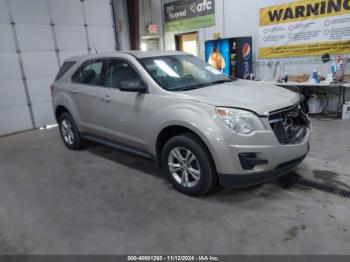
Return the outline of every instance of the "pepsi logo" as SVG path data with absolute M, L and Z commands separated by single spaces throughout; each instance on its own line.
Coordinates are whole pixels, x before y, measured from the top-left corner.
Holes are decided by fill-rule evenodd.
M 246 43 L 243 45 L 243 49 L 242 51 L 244 60 L 245 59 L 249 59 L 250 57 L 251 52 L 251 48 L 250 44 Z

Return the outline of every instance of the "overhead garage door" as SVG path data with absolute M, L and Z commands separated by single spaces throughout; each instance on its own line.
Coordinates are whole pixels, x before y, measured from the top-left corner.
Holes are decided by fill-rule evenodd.
M 0 0 L 0 119 L 0 135 L 6 134 L 39 127 L 55 123 L 51 105 L 50 86 L 59 67 L 67 57 L 98 51 L 102 52 L 115 50 L 116 46 L 112 7 L 110 0 L 8 0 Z

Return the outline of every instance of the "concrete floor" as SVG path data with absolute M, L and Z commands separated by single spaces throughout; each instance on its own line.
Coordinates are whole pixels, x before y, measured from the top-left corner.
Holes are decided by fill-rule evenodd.
M 169 183 L 159 173 L 151 162 L 96 145 L 79 152 L 68 151 L 60 141 L 57 129 L 33 131 L 8 137 L 0 138 L 0 254 L 204 254 L 350 254 L 350 200 L 342 197 L 296 185 L 284 189 L 283 180 L 244 190 L 223 190 L 213 195 L 202 198 L 191 198 L 175 192 Z M 314 121 L 314 133 L 311 153 L 297 171 L 299 175 L 320 182 L 326 181 L 346 189 L 350 183 L 350 122 L 338 121 L 322 122 Z

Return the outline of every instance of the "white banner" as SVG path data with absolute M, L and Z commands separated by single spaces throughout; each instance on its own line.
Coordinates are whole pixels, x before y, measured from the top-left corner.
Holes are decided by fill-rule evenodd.
M 267 7 L 260 10 L 259 47 L 259 58 L 271 58 L 297 56 L 320 55 L 327 53 L 333 54 L 350 53 L 350 3 L 348 11 L 347 0 L 335 0 L 333 5 L 330 4 L 332 0 L 322 7 L 322 3 L 327 3 L 323 1 L 309 0 L 307 1 L 300 1 L 278 6 Z

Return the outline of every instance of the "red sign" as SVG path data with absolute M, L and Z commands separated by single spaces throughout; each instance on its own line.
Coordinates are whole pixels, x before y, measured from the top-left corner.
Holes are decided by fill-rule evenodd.
M 157 34 L 158 32 L 158 28 L 157 24 L 149 24 L 147 28 L 148 33 L 151 34 Z

